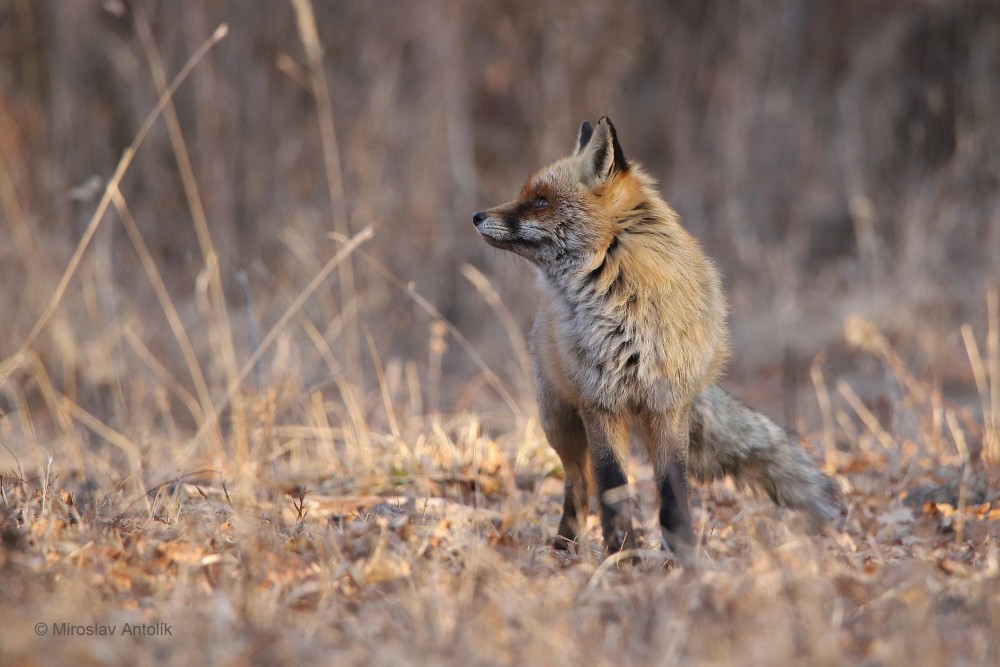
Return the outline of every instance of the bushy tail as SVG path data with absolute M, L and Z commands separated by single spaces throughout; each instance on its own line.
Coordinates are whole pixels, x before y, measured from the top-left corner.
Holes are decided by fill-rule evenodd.
M 730 474 L 738 484 L 763 490 L 776 504 L 807 512 L 822 523 L 832 521 L 841 515 L 843 507 L 839 488 L 836 482 L 818 470 L 803 448 L 789 438 L 784 431 L 767 417 L 747 407 L 714 384 L 701 393 L 694 401 L 690 419 L 689 472 L 704 481 Z

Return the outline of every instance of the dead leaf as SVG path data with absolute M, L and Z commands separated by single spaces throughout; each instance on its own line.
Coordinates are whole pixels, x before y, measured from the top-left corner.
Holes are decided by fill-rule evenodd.
M 969 568 L 963 564 L 947 557 L 942 557 L 937 562 L 937 566 L 944 572 L 950 575 L 968 576 L 969 572 Z

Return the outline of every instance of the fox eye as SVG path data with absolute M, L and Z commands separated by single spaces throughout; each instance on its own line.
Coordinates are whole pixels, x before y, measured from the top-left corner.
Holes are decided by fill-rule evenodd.
M 538 209 L 542 209 L 548 207 L 549 203 L 548 199 L 543 196 L 538 196 L 532 200 L 531 204 L 533 208 Z

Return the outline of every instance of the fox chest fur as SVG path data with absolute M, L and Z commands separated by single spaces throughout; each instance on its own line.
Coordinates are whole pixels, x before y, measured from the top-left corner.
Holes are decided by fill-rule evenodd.
M 539 270 L 542 301 L 532 334 L 536 369 L 572 404 L 616 411 L 664 411 L 688 404 L 698 392 L 714 380 L 726 355 L 725 303 L 716 269 L 700 252 L 696 242 L 675 221 L 672 212 L 664 205 L 635 225 L 622 225 L 604 251 L 593 252 L 582 262 L 556 270 Z

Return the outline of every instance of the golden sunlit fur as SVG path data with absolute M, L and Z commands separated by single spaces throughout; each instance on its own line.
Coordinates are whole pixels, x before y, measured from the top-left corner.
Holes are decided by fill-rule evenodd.
M 562 459 L 566 473 L 566 498 L 556 546 L 567 549 L 582 527 L 592 478 L 599 489 L 605 540 L 609 550 L 634 546 L 626 472 L 629 433 L 635 433 L 649 451 L 660 493 L 660 521 L 665 542 L 678 552 L 686 551 L 693 540 L 687 497 L 689 448 L 696 474 L 703 478 L 732 474 L 744 483 L 765 489 L 776 501 L 807 510 L 820 519 L 831 519 L 838 511 L 835 487 L 769 419 L 744 407 L 713 385 L 728 355 L 725 300 L 718 271 L 657 192 L 651 178 L 624 157 L 613 124 L 603 117 L 595 128 L 583 123 L 574 153 L 534 173 L 515 200 L 473 216 L 475 225 L 489 244 L 521 255 L 537 265 L 542 298 L 531 341 L 541 419 L 549 441 Z

